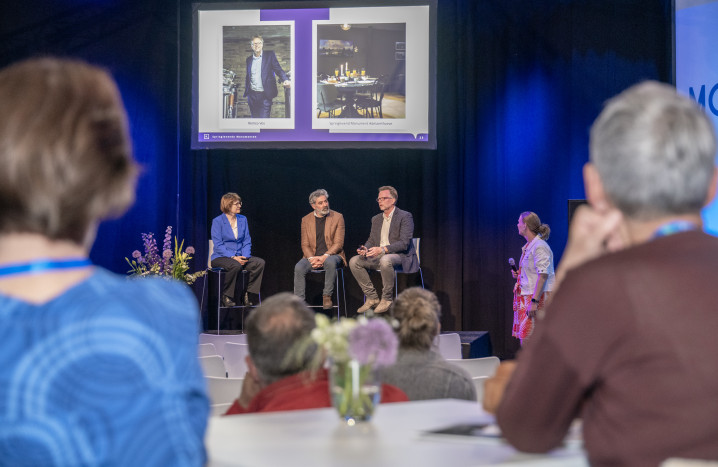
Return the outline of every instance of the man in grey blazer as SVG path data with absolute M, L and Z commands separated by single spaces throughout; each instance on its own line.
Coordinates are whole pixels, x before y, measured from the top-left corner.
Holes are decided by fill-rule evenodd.
M 418 271 L 419 267 L 418 260 L 412 241 L 414 226 L 412 214 L 395 207 L 398 197 L 397 189 L 390 186 L 381 186 L 379 190 L 377 201 L 382 213 L 373 217 L 370 235 L 366 243 L 357 249 L 358 256 L 352 257 L 349 264 L 352 273 L 366 296 L 366 303 L 356 311 L 361 314 L 373 308 L 375 313 L 385 313 L 391 305 L 394 282 L 394 269 L 399 266 L 403 272 L 412 273 Z M 368 273 L 370 269 L 380 271 L 382 279 L 382 293 L 380 298 L 371 281 Z

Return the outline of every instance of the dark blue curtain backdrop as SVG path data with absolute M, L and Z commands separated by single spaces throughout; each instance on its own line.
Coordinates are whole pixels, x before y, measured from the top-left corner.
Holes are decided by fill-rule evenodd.
M 550 242 L 558 263 L 567 235 L 567 199 L 584 197 L 580 169 L 587 159 L 588 128 L 607 98 L 643 79 L 672 80 L 672 1 L 538 0 L 438 0 L 437 128 L 437 151 L 387 150 L 189 150 L 191 71 L 191 2 L 187 0 L 128 1 L 30 0 L 4 6 L 0 21 L 0 59 L 2 65 L 31 56 L 47 54 L 78 57 L 107 67 L 117 78 L 129 112 L 136 156 L 144 168 L 137 192 L 138 202 L 123 218 L 102 224 L 92 255 L 93 262 L 118 272 L 127 270 L 123 258 L 141 247 L 140 233 L 153 231 L 160 239 L 167 224 L 197 248 L 195 268 L 205 265 L 210 220 L 219 213 L 219 197 L 230 190 L 244 197 L 243 213 L 249 218 L 255 254 L 267 260 L 263 296 L 292 288 L 292 266 L 300 258 L 299 219 L 310 210 L 306 196 L 318 186 L 329 190 L 331 206 L 345 215 L 347 226 L 346 248 L 349 253 L 367 239 L 370 217 L 376 213 L 376 188 L 387 183 L 399 189 L 399 206 L 414 213 L 417 236 L 422 237 L 421 260 L 427 287 L 436 292 L 443 304 L 443 330 L 490 330 L 495 355 L 511 357 L 518 345 L 510 336 L 512 281 L 505 260 L 519 256 L 523 240 L 516 232 L 516 219 L 523 210 L 533 210 L 552 227 Z M 362 295 L 350 273 L 346 281 L 351 307 L 359 306 Z

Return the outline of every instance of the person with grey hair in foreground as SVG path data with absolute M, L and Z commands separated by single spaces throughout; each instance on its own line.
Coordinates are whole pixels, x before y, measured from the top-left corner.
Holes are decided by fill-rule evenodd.
M 328 200 L 329 194 L 325 189 L 318 189 L 309 194 L 309 203 L 313 211 L 302 218 L 301 225 L 301 244 L 303 256 L 295 266 L 294 273 L 294 293 L 305 300 L 306 274 L 313 269 L 324 269 L 323 309 L 330 309 L 334 306 L 331 297 L 334 290 L 337 273 L 337 268 L 346 265 L 346 257 L 343 249 L 345 232 L 345 227 L 343 215 L 330 209 Z
M 584 443 L 591 466 L 656 466 L 669 457 L 718 459 L 718 377 L 713 356 L 718 355 L 715 267 L 718 262 L 718 239 L 702 232 L 700 209 L 714 198 L 716 190 L 716 140 L 711 121 L 696 104 L 668 85 L 648 81 L 631 88 L 609 101 L 590 131 L 590 161 L 584 168 L 584 180 L 589 207 L 579 208 L 572 223 L 568 243 L 557 272 L 558 288 L 545 314 L 539 312 L 540 325 L 515 362 L 504 363 L 485 385 L 484 408 L 495 413 L 503 434 L 510 443 L 524 451 L 545 452 L 560 444 L 574 418 L 582 417 Z
M 294 410 L 327 407 L 331 407 L 331 401 L 327 371 L 323 369 L 311 371 L 310 364 L 317 347 L 313 345 L 306 347 L 303 355 L 296 355 L 297 344 L 307 338 L 315 327 L 314 314 L 298 296 L 284 292 L 271 297 L 266 300 L 249 315 L 246 324 L 249 352 L 246 358 L 248 368 L 239 397 L 227 411 L 225 415 Z M 381 402 L 396 402 L 407 401 L 406 395 L 396 387 L 382 384 Z
M 383 382 L 396 386 L 405 392 L 410 400 L 419 400 L 449 398 L 463 399 L 476 402 L 477 398 L 476 390 L 470 376 L 463 369 L 448 362 L 440 355 L 432 349 L 434 338 L 440 333 L 440 321 L 441 306 L 433 292 L 417 287 L 413 287 L 402 291 L 392 305 L 392 315 L 400 322 L 397 332 L 400 344 L 397 360 L 394 365 L 380 370 L 380 376 Z

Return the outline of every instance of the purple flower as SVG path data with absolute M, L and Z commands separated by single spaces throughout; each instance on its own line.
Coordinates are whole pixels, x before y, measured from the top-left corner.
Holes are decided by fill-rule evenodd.
M 163 251 L 172 249 L 171 248 L 172 232 L 172 228 L 171 226 L 167 226 L 163 244 Z
M 132 252 L 132 257 L 136 259 L 140 259 L 141 258 L 141 254 L 140 251 L 136 250 Z
M 392 365 L 396 360 L 398 348 L 398 340 L 390 325 L 383 319 L 378 318 L 376 319 L 371 319 L 364 325 L 360 325 L 353 328 L 350 332 L 348 337 L 349 345 L 349 355 L 354 358 L 361 364 L 373 364 L 377 367 L 380 367 Z
M 152 233 L 142 233 L 142 237 L 145 251 L 144 259 L 150 268 L 156 265 L 160 265 L 160 258 L 158 252 L 156 241 Z
M 186 253 L 190 255 L 194 255 L 195 254 L 195 250 L 193 246 L 188 246 L 185 251 Z
M 172 256 L 173 254 L 172 250 L 168 249 L 165 249 L 163 252 L 163 257 L 165 260 L 169 260 Z

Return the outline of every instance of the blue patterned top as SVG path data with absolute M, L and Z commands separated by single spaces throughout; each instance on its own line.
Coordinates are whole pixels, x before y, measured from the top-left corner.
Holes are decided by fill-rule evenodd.
M 92 276 L 45 304 L 37 305 L 0 295 L 0 465 L 73 465 L 201 466 L 207 461 L 203 441 L 209 409 L 204 380 L 197 360 L 198 312 L 195 299 L 184 285 L 160 279 L 129 280 L 96 267 Z

